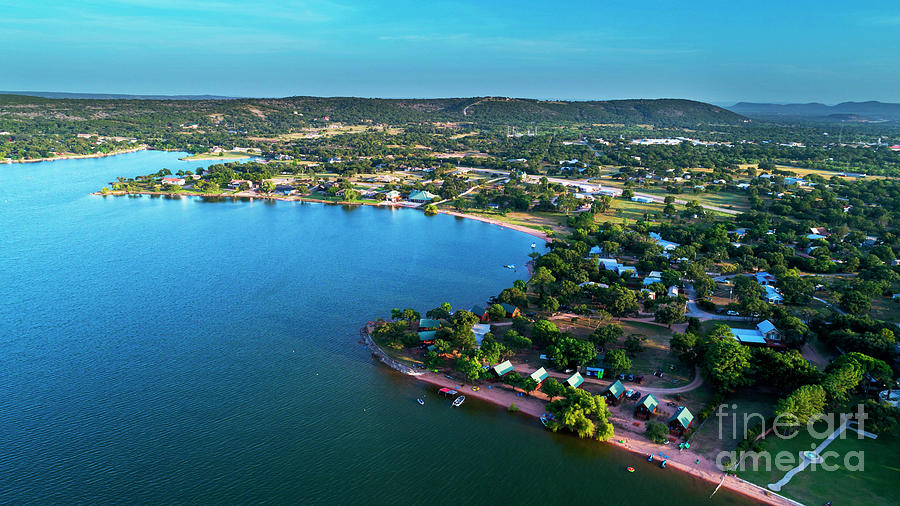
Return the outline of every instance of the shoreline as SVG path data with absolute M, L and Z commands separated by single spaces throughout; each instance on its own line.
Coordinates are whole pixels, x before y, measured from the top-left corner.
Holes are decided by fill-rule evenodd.
M 660 451 L 673 454 L 667 460 L 667 467 L 716 486 L 716 491 L 721 486 L 749 499 L 775 506 L 796 506 L 801 504 L 762 487 L 718 470 L 701 469 L 692 464 L 698 455 L 694 453 L 683 453 L 675 448 L 637 439 L 629 439 L 628 435 L 640 436 L 620 427 L 615 427 L 621 434 L 608 441 L 603 443 L 642 457 L 642 462 L 647 462 L 647 455 L 655 455 L 653 464 L 657 465 Z M 457 389 L 460 394 L 492 404 L 500 408 L 507 409 L 512 402 L 519 408 L 517 412 L 537 419 L 546 412 L 545 401 L 534 395 L 516 396 L 516 392 L 507 385 L 495 383 L 483 386 L 477 391 L 472 390 L 472 385 L 461 384 L 458 380 L 449 378 L 439 373 L 414 371 L 390 358 L 368 335 L 365 328 L 360 332 L 364 337 L 367 350 L 393 371 L 434 386 Z
M 49 158 L 44 158 L 17 160 L 0 160 L 0 164 L 27 163 L 49 162 L 63 160 L 83 159 L 102 158 L 141 151 L 151 149 L 146 145 L 142 145 L 139 147 L 122 150 L 118 150 L 107 153 L 98 153 L 79 155 L 65 155 Z
M 207 194 L 195 192 L 180 192 L 176 193 L 160 191 L 159 192 L 147 191 L 128 192 L 111 190 L 105 193 L 99 191 L 89 193 L 94 196 L 116 196 L 114 197 L 133 195 L 179 196 L 242 199 L 263 199 L 290 202 L 301 202 L 320 203 L 338 205 L 353 205 L 410 209 L 423 211 L 423 207 L 417 206 L 408 206 L 382 202 L 374 203 L 358 201 L 334 201 L 305 197 L 297 197 L 273 195 L 250 195 L 237 193 L 231 194 Z M 438 210 L 438 214 L 444 214 L 450 216 L 478 221 L 527 234 L 547 242 L 551 242 L 551 238 L 543 231 L 480 216 L 446 210 Z

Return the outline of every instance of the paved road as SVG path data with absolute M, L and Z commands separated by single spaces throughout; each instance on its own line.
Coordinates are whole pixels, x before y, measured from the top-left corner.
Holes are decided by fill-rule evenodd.
M 741 316 L 732 316 L 708 312 L 700 308 L 696 302 L 696 292 L 691 284 L 685 284 L 685 293 L 688 297 L 687 310 L 684 316 L 691 317 L 695 317 L 702 321 L 714 319 L 719 320 L 746 321 L 751 321 L 753 318 Z

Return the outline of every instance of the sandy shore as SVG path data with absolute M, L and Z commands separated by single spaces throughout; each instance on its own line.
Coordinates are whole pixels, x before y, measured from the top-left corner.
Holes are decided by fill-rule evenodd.
M 49 161 L 77 159 L 81 159 L 100 158 L 141 151 L 149 149 L 149 147 L 145 145 L 140 146 L 135 148 L 115 151 L 107 153 L 99 153 L 79 155 L 72 154 L 54 157 L 19 160 L 0 160 L 0 163 L 35 163 Z
M 244 192 L 221 194 L 207 194 L 195 192 L 181 192 L 177 193 L 144 191 L 135 192 L 115 191 L 110 191 L 106 193 L 94 192 L 90 195 L 111 196 L 138 195 L 160 195 L 235 198 L 250 198 L 286 201 L 322 203 L 340 205 L 366 205 L 379 207 L 384 206 L 392 206 L 392 204 L 383 202 L 374 203 L 355 201 L 331 201 L 306 197 L 301 197 L 278 195 L 261 195 Z M 547 234 L 539 230 L 519 225 L 512 224 L 480 216 L 439 209 L 438 213 L 462 218 L 474 220 L 521 232 L 541 239 L 547 242 L 551 240 Z M 421 207 L 401 206 L 393 206 L 394 207 L 423 210 Z

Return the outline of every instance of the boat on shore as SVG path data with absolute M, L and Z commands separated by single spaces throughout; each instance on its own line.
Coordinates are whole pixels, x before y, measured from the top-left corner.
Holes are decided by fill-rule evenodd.
M 463 404 L 466 398 L 465 395 L 461 395 L 454 400 L 452 404 L 453 407 L 458 407 Z
M 424 401 L 420 398 L 418 398 L 417 401 L 419 405 L 424 405 Z

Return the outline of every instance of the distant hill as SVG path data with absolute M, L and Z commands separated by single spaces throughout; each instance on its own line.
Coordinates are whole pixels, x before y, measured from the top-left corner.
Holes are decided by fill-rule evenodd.
M 84 98 L 35 97 L 14 94 L 0 96 L 0 118 L 24 114 L 22 107 L 28 106 L 28 115 L 37 115 L 47 119 L 64 117 L 70 120 L 115 119 L 121 127 L 125 123 L 194 123 L 212 116 L 222 116 L 222 124 L 239 125 L 248 131 L 281 130 L 290 124 L 307 123 L 328 117 L 329 122 L 361 123 L 365 121 L 394 124 L 421 122 L 468 122 L 487 125 L 602 123 L 649 124 L 660 126 L 688 127 L 711 124 L 738 124 L 746 120 L 743 116 L 711 104 L 681 99 L 589 101 L 548 101 L 499 97 L 418 99 L 388 99 L 345 97 L 304 97 L 224 99 L 220 98 L 178 97 L 153 98 L 144 96 L 138 101 L 109 96 Z
M 31 91 L 0 91 L 1 95 L 16 95 L 37 97 L 55 99 L 87 99 L 110 100 L 220 100 L 233 99 L 234 97 L 211 95 L 143 95 L 121 94 L 78 93 L 72 92 L 53 92 Z
M 726 109 L 750 117 L 765 119 L 801 119 L 821 121 L 845 121 L 868 122 L 900 121 L 900 104 L 873 101 L 865 102 L 846 102 L 831 106 L 820 103 L 792 104 L 781 104 L 740 102 Z

